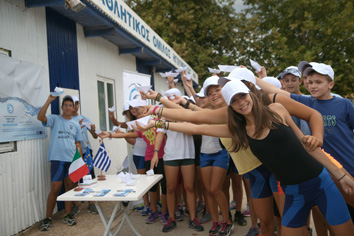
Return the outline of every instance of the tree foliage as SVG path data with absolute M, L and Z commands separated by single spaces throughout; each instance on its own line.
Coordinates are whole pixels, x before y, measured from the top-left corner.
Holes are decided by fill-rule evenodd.
M 354 2 L 347 0 L 288 0 L 284 1 L 266 0 L 244 0 L 244 3 L 250 6 L 244 13 L 238 15 L 238 32 L 237 41 L 238 49 L 240 54 L 239 61 L 244 60 L 244 55 L 247 55 L 257 60 L 268 68 L 269 74 L 276 75 L 288 66 L 293 65 L 297 66 L 300 61 L 304 60 L 309 62 L 314 61 L 329 64 L 332 66 L 335 72 L 335 85 L 333 90 L 338 93 L 345 96 L 353 96 L 354 78 Z
M 235 11 L 232 6 L 233 1 L 229 0 L 205 0 L 201 1 L 197 0 L 184 1 L 172 0 L 161 0 L 157 1 L 147 0 L 126 0 L 127 4 L 159 35 L 199 74 L 201 84 L 205 78 L 211 75 L 208 71 L 207 67 L 217 67 L 218 64 L 234 64 L 236 56 L 236 48 L 234 43 L 234 39 L 236 35 L 235 26 L 236 22 Z

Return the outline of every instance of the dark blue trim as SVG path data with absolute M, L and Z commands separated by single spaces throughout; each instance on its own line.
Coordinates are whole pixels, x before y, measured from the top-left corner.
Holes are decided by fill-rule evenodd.
M 143 53 L 144 49 L 143 47 L 137 47 L 133 48 L 119 48 L 119 55 L 128 54 L 134 54 Z
M 60 4 L 64 4 L 64 0 L 27 0 L 25 1 L 26 7 L 38 7 L 55 6 Z
M 116 34 L 116 32 L 114 28 L 112 27 L 108 28 L 92 29 L 85 29 L 84 32 L 85 37 L 90 37 L 107 36 L 112 36 Z

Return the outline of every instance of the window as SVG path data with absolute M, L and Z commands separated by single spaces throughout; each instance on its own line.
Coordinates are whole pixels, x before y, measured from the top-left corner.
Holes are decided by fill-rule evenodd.
M 109 108 L 114 106 L 115 104 L 115 90 L 114 81 L 112 80 L 101 77 L 99 77 L 97 83 L 98 94 L 99 116 L 100 129 L 105 131 L 108 130 L 112 130 L 113 128 L 113 124 L 109 118 L 108 109 Z
M 0 143 L 0 153 L 10 152 L 17 151 L 16 142 L 17 141 L 13 141 L 9 142 L 4 142 Z M 3 55 L 11 57 L 11 51 L 3 48 L 0 48 L 0 55 Z

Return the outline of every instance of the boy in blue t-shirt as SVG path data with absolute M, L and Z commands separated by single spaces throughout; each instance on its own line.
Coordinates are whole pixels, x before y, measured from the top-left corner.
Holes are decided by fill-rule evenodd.
M 77 147 L 81 155 L 81 143 L 82 139 L 80 127 L 78 123 L 71 119 L 74 107 L 72 96 L 65 96 L 63 99 L 61 108 L 64 114 L 60 115 L 46 115 L 47 110 L 52 101 L 53 101 L 57 98 L 51 95 L 50 95 L 38 114 L 37 119 L 41 121 L 45 127 L 51 127 L 51 132 L 50 143 L 47 160 L 51 162 L 51 189 L 48 196 L 47 205 L 46 217 L 43 221 L 41 227 L 41 231 L 46 231 L 50 228 L 51 218 L 56 202 L 58 196 L 64 182 L 65 191 L 71 190 L 74 186 L 74 184 L 69 177 L 68 174 L 69 167 L 75 154 Z M 65 214 L 63 222 L 71 226 L 76 224 L 75 219 L 70 214 L 72 203 L 65 201 Z

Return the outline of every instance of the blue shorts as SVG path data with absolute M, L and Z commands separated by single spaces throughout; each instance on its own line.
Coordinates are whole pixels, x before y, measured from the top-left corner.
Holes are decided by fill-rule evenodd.
M 317 205 L 328 223 L 328 224 L 333 226 L 342 224 L 351 219 L 347 206 L 342 195 L 334 183 L 325 167 L 320 175 L 314 178 L 296 185 L 281 185 L 286 196 L 285 201 L 282 221 L 282 225 L 293 228 L 305 226 L 311 209 L 313 206 Z
M 211 166 L 214 167 L 219 167 L 228 170 L 229 166 L 229 163 L 230 159 L 227 150 L 222 150 L 216 153 L 210 154 L 201 153 L 200 156 L 200 168 Z
M 145 158 L 146 157 L 142 156 L 133 155 L 133 160 L 135 165 L 137 169 L 144 169 L 145 167 Z
M 253 170 L 247 173 L 250 180 L 251 192 L 252 198 L 254 199 L 265 198 L 269 197 L 273 195 L 273 192 L 277 192 L 278 190 L 277 186 L 277 182 L 274 177 L 274 176 L 264 165 L 260 165 L 260 166 Z
M 232 174 L 230 173 L 234 173 L 238 174 L 239 173 L 236 166 L 235 165 L 233 160 L 231 159 L 233 158 L 230 158 L 228 172 L 227 170 L 227 175 Z
M 68 173 L 71 162 L 57 161 L 51 161 L 51 182 L 64 181 L 64 177 L 68 177 Z

